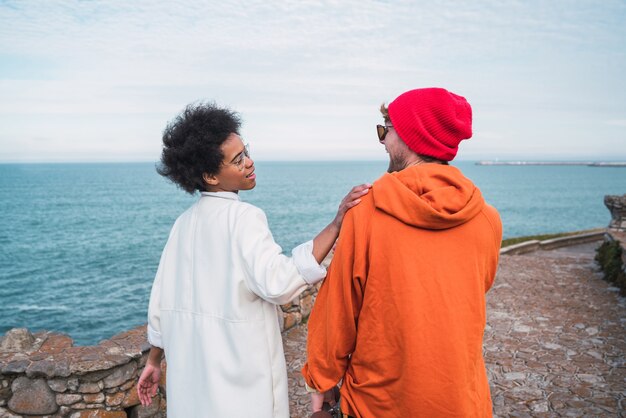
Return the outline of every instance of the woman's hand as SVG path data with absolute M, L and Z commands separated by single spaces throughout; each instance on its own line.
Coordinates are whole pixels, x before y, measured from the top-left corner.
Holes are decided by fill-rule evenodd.
M 138 381 L 137 390 L 140 402 L 144 406 L 149 406 L 152 402 L 152 398 L 156 395 L 161 375 L 160 365 L 157 366 L 147 363 Z
M 344 216 L 348 209 L 352 208 L 360 203 L 363 196 L 368 193 L 372 185 L 368 183 L 353 187 L 349 193 L 343 198 L 339 206 L 336 216 L 332 222 L 335 227 L 339 230 L 343 221 Z
M 152 346 L 148 355 L 145 367 L 139 379 L 137 386 L 137 391 L 140 402 L 144 406 L 150 405 L 152 403 L 152 399 L 156 394 L 161 376 L 161 367 L 160 369 L 161 362 L 164 352 L 162 348 Z

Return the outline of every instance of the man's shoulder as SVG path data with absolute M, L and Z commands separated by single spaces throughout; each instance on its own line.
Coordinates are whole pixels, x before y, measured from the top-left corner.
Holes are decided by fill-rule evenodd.
M 371 215 L 375 208 L 373 193 L 373 189 L 370 189 L 368 193 L 361 198 L 361 202 L 357 205 L 349 210 L 346 215 L 350 214 L 355 220 L 360 219 L 368 219 Z
M 486 203 L 485 202 L 482 212 L 487 220 L 494 234 L 495 239 L 499 247 L 502 238 L 502 234 L 503 228 L 500 216 L 496 208 Z
M 487 217 L 491 220 L 501 223 L 500 216 L 498 210 L 493 206 L 485 202 L 485 204 L 483 208 L 483 211 Z

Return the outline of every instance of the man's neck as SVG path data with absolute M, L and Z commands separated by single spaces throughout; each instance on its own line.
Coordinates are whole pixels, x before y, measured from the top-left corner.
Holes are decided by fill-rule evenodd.
M 406 168 L 417 165 L 428 164 L 430 163 L 435 164 L 445 164 L 445 162 L 435 159 L 426 159 L 416 154 L 412 155 L 409 159 L 408 158 L 403 169 Z
M 418 165 L 425 164 L 439 164 L 443 165 L 448 164 L 444 161 L 438 160 L 436 159 L 424 158 L 418 154 L 412 153 L 402 160 L 391 160 L 388 170 L 389 173 L 401 171 L 407 168 Z

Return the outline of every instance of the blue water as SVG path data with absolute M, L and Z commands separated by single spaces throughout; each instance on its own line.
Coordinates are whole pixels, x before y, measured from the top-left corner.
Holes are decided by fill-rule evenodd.
M 145 322 L 149 292 L 162 249 L 175 218 L 198 198 L 188 195 L 158 175 L 150 163 L 125 164 L 0 164 L 0 334 L 14 327 L 27 327 L 32 330 L 50 329 L 70 334 L 78 344 L 94 344 L 119 332 Z M 611 217 L 603 204 L 604 194 L 626 194 L 626 168 L 602 168 L 579 166 L 477 166 L 469 162 L 455 163 L 480 187 L 486 199 L 501 212 L 505 237 L 606 227 Z M 288 252 L 294 246 L 311 238 L 332 219 L 339 201 L 352 185 L 376 179 L 386 168 L 386 162 L 355 162 L 257 163 L 257 189 L 242 193 L 242 198 L 264 209 L 277 242 Z

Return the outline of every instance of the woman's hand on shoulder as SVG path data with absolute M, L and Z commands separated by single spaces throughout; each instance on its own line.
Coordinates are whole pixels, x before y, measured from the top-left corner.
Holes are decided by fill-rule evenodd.
M 372 185 L 368 183 L 366 183 L 353 187 L 348 194 L 344 197 L 340 203 L 335 220 L 334 218 L 333 223 L 339 230 L 346 212 L 351 208 L 357 205 L 361 202 L 361 198 L 368 193 Z

